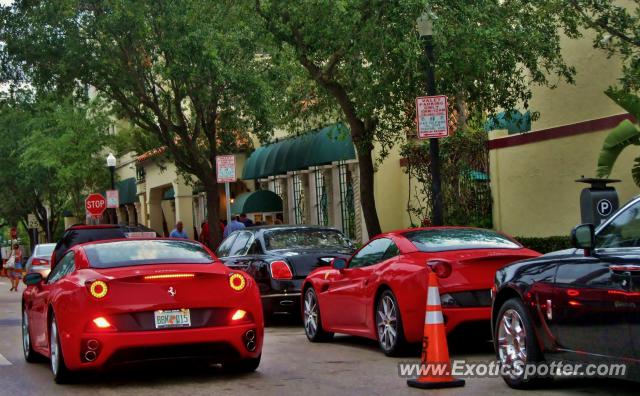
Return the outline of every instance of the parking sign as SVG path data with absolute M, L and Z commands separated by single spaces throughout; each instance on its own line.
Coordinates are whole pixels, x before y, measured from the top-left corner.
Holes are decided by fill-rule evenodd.
M 236 181 L 235 160 L 234 155 L 223 155 L 216 157 L 217 181 L 219 183 L 231 183 Z
M 416 102 L 418 138 L 422 139 L 447 137 L 449 135 L 448 120 L 448 110 L 447 97 L 443 95 L 438 96 L 429 96 L 416 98 Z

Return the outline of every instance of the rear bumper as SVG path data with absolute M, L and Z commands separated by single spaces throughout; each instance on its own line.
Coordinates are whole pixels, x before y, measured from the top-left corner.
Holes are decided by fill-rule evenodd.
M 443 314 L 447 333 L 451 333 L 455 328 L 464 323 L 468 322 L 487 321 L 487 326 L 491 318 L 491 306 L 485 307 L 457 308 L 443 308 Z
M 245 323 L 232 326 L 133 332 L 115 332 L 107 333 L 87 332 L 78 337 L 70 337 L 63 341 L 63 354 L 68 367 L 72 370 L 85 369 L 99 369 L 122 364 L 156 360 L 182 358 L 201 358 L 220 363 L 249 358 L 254 358 L 260 355 L 263 341 L 263 329 L 254 323 Z M 87 343 L 91 340 L 98 340 L 99 347 L 95 350 L 97 357 L 92 361 L 87 361 L 86 353 L 89 349 Z M 250 330 L 255 330 L 255 349 L 251 352 L 247 347 L 246 333 Z
M 300 315 L 300 302 L 301 294 L 298 290 L 297 292 L 285 293 L 275 293 L 262 295 L 262 303 L 265 314 L 274 315 L 278 315 L 282 314 L 287 315 Z

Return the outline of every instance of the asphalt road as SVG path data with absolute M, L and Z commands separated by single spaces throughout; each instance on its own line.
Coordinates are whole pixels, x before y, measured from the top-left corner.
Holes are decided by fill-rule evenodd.
M 85 376 L 76 384 L 63 386 L 53 383 L 47 363 L 26 364 L 22 355 L 20 333 L 20 293 L 8 293 L 9 286 L 6 278 L 0 278 L 0 395 L 20 396 L 25 395 L 110 395 L 131 394 L 140 395 L 287 395 L 292 394 L 308 396 L 353 394 L 360 395 L 416 395 L 428 392 L 407 387 L 406 380 L 399 377 L 397 363 L 405 361 L 418 361 L 419 350 L 414 355 L 402 358 L 387 358 L 377 348 L 376 343 L 352 337 L 340 336 L 330 343 L 314 344 L 308 342 L 300 325 L 294 321 L 281 321 L 267 328 L 262 362 L 257 372 L 245 375 L 231 375 L 224 373 L 217 367 L 203 367 L 180 364 L 166 364 L 162 366 L 145 366 L 127 371 Z M 546 395 L 600 394 L 637 395 L 637 384 L 610 380 L 563 380 L 553 382 L 548 388 L 534 392 L 520 392 L 509 389 L 500 378 L 467 379 L 465 388 L 431 391 L 430 394 L 504 395 L 542 393 Z M 449 346 L 454 350 L 453 357 L 473 361 L 489 361 L 493 356 L 490 344 L 467 336 L 467 343 Z

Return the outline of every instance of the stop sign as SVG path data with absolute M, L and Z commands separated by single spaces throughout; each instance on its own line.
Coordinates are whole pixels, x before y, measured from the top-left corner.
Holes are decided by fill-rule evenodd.
M 93 216 L 101 216 L 106 208 L 106 200 L 103 195 L 97 193 L 93 193 L 88 196 L 85 201 L 85 207 L 87 212 Z

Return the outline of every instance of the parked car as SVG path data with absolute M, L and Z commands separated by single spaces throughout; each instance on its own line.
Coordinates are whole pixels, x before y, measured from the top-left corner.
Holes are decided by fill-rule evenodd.
M 56 245 L 55 243 L 46 243 L 44 244 L 38 244 L 34 247 L 33 254 L 29 258 L 26 263 L 25 269 L 27 273 L 32 272 L 38 272 L 44 277 L 48 276 L 51 269 L 50 262 L 52 254 Z
M 447 333 L 464 323 L 485 321 L 488 327 L 491 314 L 491 302 L 490 291 L 496 270 L 516 260 L 540 256 L 537 252 L 527 249 L 511 238 L 495 231 L 473 228 L 435 227 L 403 230 L 379 235 L 370 241 L 349 259 L 336 258 L 331 267 L 314 270 L 303 283 L 304 325 L 307 338 L 313 342 L 330 339 L 334 333 L 344 333 L 378 340 L 381 350 L 388 355 L 397 355 L 406 343 L 420 342 L 423 338 L 428 272 L 433 270 L 439 277 L 441 298 Z
M 574 248 L 548 254 L 535 259 L 517 262 L 497 271 L 495 279 L 492 321 L 496 354 L 502 365 L 520 365 L 548 360 L 560 360 L 584 363 L 623 363 L 628 365 L 627 379 L 640 380 L 640 238 L 640 196 L 623 207 L 596 230 L 592 224 L 579 225 L 571 232 Z M 523 388 L 535 386 L 546 378 L 524 378 L 520 375 L 504 375 L 504 380 L 513 388 Z
M 355 249 L 351 242 L 339 231 L 333 228 L 314 226 L 297 226 L 280 225 L 276 226 L 251 227 L 231 233 L 221 244 L 217 251 L 217 255 L 227 266 L 245 271 L 255 279 L 259 286 L 262 297 L 265 318 L 277 314 L 300 315 L 299 303 L 302 283 L 307 275 L 315 268 L 329 266 L 333 258 L 347 258 Z
M 134 237 L 155 237 L 159 236 L 155 231 L 142 225 L 138 225 L 134 226 L 110 224 L 94 225 L 77 224 L 66 229 L 62 237 L 57 243 L 51 258 L 51 268 L 54 268 L 62 255 L 69 249 L 77 244 L 96 241 L 118 239 Z
M 259 291 L 254 281 L 245 273 L 225 267 L 208 249 L 198 242 L 170 239 L 145 239 L 141 240 L 114 240 L 77 244 L 62 255 L 46 280 L 37 272 L 25 276 L 26 289 L 22 299 L 22 331 L 24 356 L 27 362 L 34 362 L 39 354 L 49 358 L 54 379 L 58 383 L 70 381 L 78 371 L 102 369 L 133 362 L 172 359 L 195 358 L 222 365 L 232 371 L 247 372 L 254 371 L 260 363 L 264 327 Z

